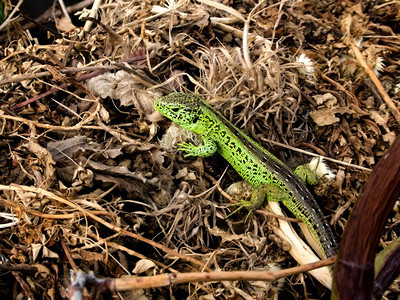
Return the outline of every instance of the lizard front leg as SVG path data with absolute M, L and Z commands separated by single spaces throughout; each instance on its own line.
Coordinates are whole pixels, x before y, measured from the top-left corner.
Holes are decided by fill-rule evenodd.
M 184 155 L 184 157 L 197 156 L 204 157 L 208 157 L 214 155 L 217 151 L 217 146 L 216 142 L 211 139 L 209 139 L 203 138 L 203 144 L 198 146 L 193 145 L 195 144 L 189 143 L 182 143 L 178 144 L 178 151 L 184 151 L 188 153 Z

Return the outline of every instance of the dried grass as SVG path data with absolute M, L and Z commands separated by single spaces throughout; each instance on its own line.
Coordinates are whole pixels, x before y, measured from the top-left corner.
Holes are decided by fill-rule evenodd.
M 0 283 L 0 291 L 15 279 L 14 296 L 53 299 L 66 298 L 70 282 L 69 269 L 95 272 L 96 277 L 120 277 L 133 274 L 147 275 L 208 270 L 263 270 L 270 265 L 274 271 L 295 265 L 275 218 L 254 214 L 244 223 L 245 213 L 225 218 L 229 213 L 224 195 L 216 187 L 227 187 L 240 178 L 219 158 L 185 160 L 179 153 L 167 152 L 158 145 L 161 135 L 171 125 L 153 110 L 153 99 L 176 89 L 201 95 L 236 125 L 292 166 L 309 159 L 281 145 L 290 145 L 331 158 L 331 168 L 337 173 L 335 182 L 323 182 L 314 190 L 337 235 L 341 235 L 351 210 L 368 176 L 368 171 L 380 159 L 399 133 L 399 6 L 397 2 L 345 2 L 328 4 L 324 1 L 306 1 L 216 2 L 208 0 L 168 2 L 96 0 L 97 10 L 89 7 L 77 13 L 86 19 L 75 28 L 65 20 L 57 20 L 58 32 L 37 33 L 23 18 L 6 22 L 0 36 L 0 91 L 2 98 L 0 114 L 0 200 L 5 225 L 1 247 L 2 266 L 20 268 L 4 275 Z M 294 292 L 299 297 L 328 298 L 330 293 L 305 272 L 274 283 L 240 281 L 187 284 L 156 289 L 159 296 L 222 298 L 238 295 L 246 299 L 287 297 Z M 394 210 L 382 236 L 381 248 L 399 237 L 399 214 Z M 155 289 L 142 292 L 142 297 L 153 298 Z M 94 287 L 87 296 L 96 298 Z M 396 295 L 393 286 L 387 297 Z M 38 272 L 32 276 L 31 266 Z

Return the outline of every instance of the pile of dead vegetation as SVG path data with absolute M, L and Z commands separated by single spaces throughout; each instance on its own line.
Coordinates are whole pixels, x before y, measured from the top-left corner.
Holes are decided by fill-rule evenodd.
M 400 65 L 399 3 L 395 1 L 259 1 L 152 1 L 104 0 L 100 1 L 82 1 L 66 8 L 66 15 L 57 4 L 36 23 L 18 13 L 7 19 L 16 7 L 4 0 L 5 19 L 0 31 L 0 199 L 3 221 L 0 246 L 1 264 L 0 294 L 6 297 L 56 299 L 67 298 L 67 290 L 74 278 L 71 274 L 94 272 L 93 284 L 99 278 L 114 278 L 209 270 L 281 270 L 297 265 L 288 253 L 288 246 L 276 233 L 277 220 L 273 217 L 253 213 L 245 223 L 246 212 L 227 217 L 232 209 L 225 206 L 229 202 L 216 187 L 226 188 L 241 178 L 220 157 L 186 159 L 175 147 L 186 135 L 154 110 L 153 100 L 176 89 L 200 95 L 241 129 L 292 167 L 310 160 L 309 156 L 287 149 L 287 145 L 329 158 L 336 179 L 321 183 L 314 191 L 324 212 L 338 237 L 342 234 L 349 215 L 372 168 L 399 135 Z M 331 292 L 307 273 L 299 273 L 271 283 L 264 281 L 242 281 L 184 284 L 138 290 L 122 295 L 124 299 L 175 298 L 223 299 L 236 295 L 245 299 L 290 298 L 328 298 Z M 399 235 L 399 212 L 393 210 L 381 240 L 382 249 Z M 107 283 L 102 282 L 85 292 L 88 298 L 112 297 L 99 289 Z M 398 292 L 395 285 L 387 293 L 388 299 Z M 70 286 L 70 294 L 80 289 Z

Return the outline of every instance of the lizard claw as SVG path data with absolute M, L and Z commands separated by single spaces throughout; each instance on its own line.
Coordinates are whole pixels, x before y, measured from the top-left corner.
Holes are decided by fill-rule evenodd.
M 191 156 L 195 156 L 194 151 L 194 149 L 196 146 L 190 143 L 183 142 L 183 143 L 178 144 L 178 151 L 182 151 L 187 152 L 184 156 L 186 158 Z
M 224 218 L 226 219 L 237 213 L 243 209 L 244 209 L 248 210 L 248 214 L 246 216 L 245 221 L 246 223 L 251 213 L 256 209 L 257 209 L 258 205 L 257 203 L 253 203 L 251 200 L 247 200 L 241 199 L 243 200 L 239 200 L 237 203 L 228 205 L 227 207 L 230 207 L 237 206 L 237 208 L 227 216 Z

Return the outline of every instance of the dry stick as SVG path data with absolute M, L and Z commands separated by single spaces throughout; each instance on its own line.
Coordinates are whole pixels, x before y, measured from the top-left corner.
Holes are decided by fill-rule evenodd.
M 20 272 L 12 271 L 11 272 L 15 279 L 19 284 L 24 292 L 26 297 L 30 299 L 35 299 L 35 298 L 29 284 L 22 279 L 19 273 Z
M 63 12 L 64 15 L 71 24 L 72 24 L 72 22 L 71 18 L 68 13 L 67 10 L 67 9 L 63 0 L 60 0 L 58 1 L 62 12 Z
M 31 74 L 25 74 L 21 75 L 13 76 L 4 80 L 0 81 L 0 86 L 7 84 L 24 81 L 24 80 L 28 80 L 40 78 L 52 75 L 49 71 L 42 71 L 44 72 L 40 72 Z M 105 66 L 95 66 L 77 67 L 73 67 L 63 68 L 59 69 L 59 72 L 64 73 L 74 73 L 86 71 L 110 70 L 114 70 L 118 69 L 119 71 L 120 67 L 118 66 L 111 65 L 107 65 Z
M 198 260 L 181 254 L 160 244 L 148 239 L 141 236 L 125 230 L 115 225 L 104 220 L 74 203 L 56 195 L 48 191 L 43 189 L 30 186 L 26 186 L 11 184 L 13 185 L 0 185 L 0 190 L 22 192 L 26 191 L 31 192 L 45 196 L 58 202 L 74 208 L 84 213 L 84 215 L 89 217 L 110 229 L 125 235 L 136 239 L 146 243 L 167 253 L 171 255 L 182 259 L 204 268 L 209 271 L 211 269 Z
M 26 124 L 31 127 L 32 126 L 36 127 L 43 128 L 50 130 L 71 131 L 83 129 L 95 129 L 99 130 L 102 129 L 97 126 L 84 125 L 90 122 L 95 118 L 101 107 L 102 106 L 98 105 L 94 112 L 92 112 L 89 116 L 78 123 L 72 126 L 57 126 L 48 124 L 44 124 L 36 121 L 32 121 L 24 118 L 8 115 L 3 114 L 3 111 L 0 110 L 0 119 L 17 121 Z
M 99 126 L 89 125 L 84 125 L 91 121 L 95 118 L 97 113 L 100 108 L 99 104 L 97 109 L 86 118 L 80 122 L 72 126 L 58 126 L 47 124 L 41 123 L 36 121 L 32 121 L 24 118 L 8 115 L 5 115 L 0 109 L 0 119 L 18 121 L 16 122 L 21 122 L 30 126 L 56 131 L 77 131 L 82 129 L 99 130 L 104 130 L 120 140 L 128 142 L 134 144 L 138 144 L 137 140 L 131 139 L 125 134 L 113 129 L 101 122 L 99 118 L 97 118 Z M 120 128 L 124 126 L 132 126 L 130 125 L 119 124 L 118 127 Z M 157 147 L 154 143 L 150 146 Z M 149 143 L 145 145 L 150 145 Z M 143 142 L 140 143 L 143 144 Z
M 13 110 L 18 109 L 22 107 L 54 93 L 55 93 L 60 90 L 65 89 L 69 84 L 70 83 L 65 83 L 61 85 L 62 86 L 52 88 L 46 92 L 20 103 L 12 107 Z M 78 81 L 76 82 L 81 82 L 100 75 L 106 72 L 106 69 L 101 69 L 88 74 L 83 75 L 74 80 Z M 133 57 L 121 61 L 124 62 L 131 63 L 137 61 L 138 61 L 146 59 L 146 55 L 140 55 Z
M 106 241 L 105 243 L 110 247 L 116 248 L 117 249 L 121 251 L 124 251 L 133 256 L 135 256 L 139 258 L 149 260 L 160 267 L 165 271 L 166 270 L 168 270 L 173 273 L 178 273 L 178 271 L 173 268 L 162 263 L 157 261 L 158 260 L 151 259 L 142 255 L 139 253 L 132 250 L 128 248 L 123 246 L 116 243 Z M 205 291 L 207 289 L 202 286 L 199 288 Z M 134 279 L 137 280 L 137 278 Z
M 9 265 L 0 264 L 0 271 L 16 271 L 24 273 L 36 273 L 38 272 L 38 268 L 34 266 L 25 264 Z
M 89 17 L 94 18 L 95 18 L 101 2 L 101 0 L 95 0 L 91 9 L 90 8 L 90 12 Z M 84 26 L 84 31 L 87 32 L 90 30 L 90 26 L 91 27 L 93 22 L 91 21 L 86 21 L 85 25 Z
M 137 141 L 128 137 L 128 136 L 124 134 L 117 130 L 115 130 L 101 122 L 100 118 L 97 118 L 97 123 L 99 126 L 99 128 L 105 131 L 116 138 L 120 141 L 129 142 L 127 143 L 135 144 Z
M 64 89 L 69 86 L 69 83 L 64 83 L 58 87 L 54 87 L 45 92 L 27 100 L 20 103 L 12 107 L 13 110 L 15 110 L 34 102 L 35 102 L 45 97 L 55 93 Z M 106 70 L 99 70 L 88 74 L 86 74 L 75 80 L 80 81 L 86 80 L 99 75 L 103 74 Z
M 374 259 L 381 234 L 387 219 L 400 193 L 400 138 L 397 138 L 387 153 L 374 168 L 361 196 L 357 202 L 343 235 L 337 261 L 335 273 L 335 279 L 332 297 L 331 299 L 351 300 L 358 299 L 372 299 L 372 294 L 374 275 Z
M 72 268 L 75 273 L 78 272 L 78 268 L 74 261 L 72 257 L 72 255 L 68 247 L 63 240 L 61 240 L 61 244 L 65 254 Z
M 65 214 L 52 214 L 42 213 L 15 202 L 8 201 L 6 200 L 0 199 L 0 204 L 1 204 L 6 207 L 12 207 L 19 210 L 31 215 L 46 219 L 56 219 L 60 220 L 65 219 L 77 219 L 75 218 L 80 217 L 84 216 L 84 213 L 80 212 L 69 213 Z M 92 211 L 90 212 L 96 215 L 102 215 L 110 217 L 114 217 L 115 215 L 109 212 L 105 211 Z
M 248 281 L 253 280 L 272 281 L 285 277 L 309 271 L 313 269 L 324 267 L 333 264 L 335 261 L 335 256 L 321 261 L 274 272 L 270 271 L 246 271 L 212 272 L 174 273 L 176 274 L 165 274 L 147 277 L 124 278 L 114 279 L 104 279 L 103 282 L 110 291 L 120 291 L 136 289 L 151 288 L 166 286 L 174 284 L 178 284 L 194 282 L 229 281 L 243 280 Z
M 7 18 L 0 26 L 0 31 L 2 31 L 6 26 L 14 20 L 12 19 L 14 15 L 19 9 L 20 6 L 23 2 L 23 0 L 19 0 L 19 1 L 16 6 L 15 6 L 10 14 Z
M 334 163 L 343 165 L 347 167 L 350 167 L 364 171 L 371 172 L 371 169 L 357 165 L 338 160 L 328 157 L 317 154 L 288 145 L 268 139 L 262 138 L 262 140 L 272 144 L 277 145 L 284 148 L 315 157 L 320 157 L 324 159 L 325 160 L 330 161 Z
M 388 105 L 389 109 L 395 118 L 398 123 L 400 124 L 400 113 L 396 106 L 393 102 L 392 100 L 386 92 L 382 84 L 373 71 L 368 65 L 364 59 L 359 49 L 356 45 L 354 41 L 355 40 L 351 40 L 350 45 L 354 53 L 356 58 L 361 65 L 364 69 L 367 75 L 369 76 L 379 92 L 387 105 Z

